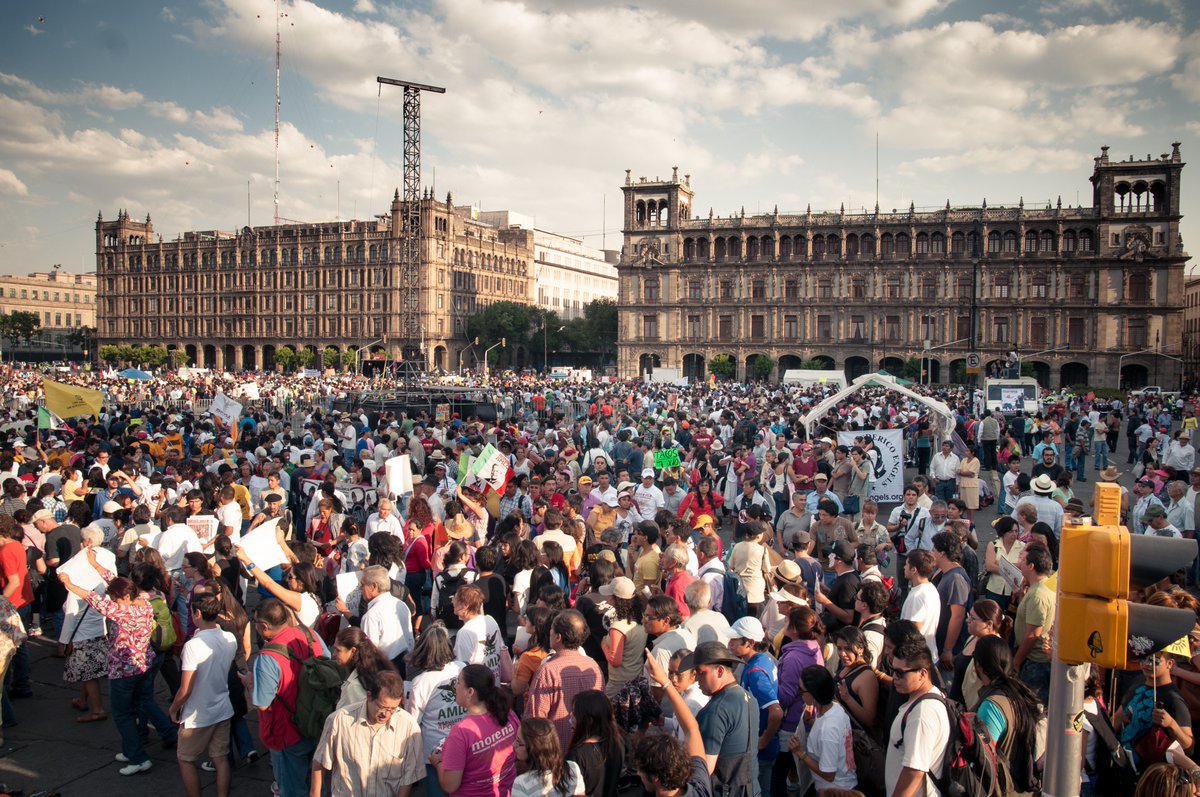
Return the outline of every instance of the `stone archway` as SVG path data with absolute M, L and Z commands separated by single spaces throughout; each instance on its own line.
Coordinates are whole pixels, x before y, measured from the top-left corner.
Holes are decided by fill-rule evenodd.
M 703 354 L 693 353 L 684 356 L 682 362 L 682 375 L 693 382 L 703 382 L 706 377 L 706 362 Z
M 822 370 L 832 370 L 836 368 L 836 363 L 833 357 L 821 354 L 819 355 L 815 355 L 809 359 L 811 359 L 819 362 Z
M 188 361 L 188 365 L 199 367 L 199 364 L 197 358 L 198 351 L 197 350 L 197 346 L 193 344 L 188 344 L 183 348 Z
M 263 363 L 262 370 L 268 372 L 274 371 L 276 367 L 275 362 L 275 346 L 269 344 L 264 346 L 263 351 Z
M 256 353 L 254 345 L 242 345 L 242 366 L 244 370 L 251 371 L 258 371 L 258 366 Z
M 440 371 L 446 371 L 447 365 L 447 350 L 445 346 L 439 345 L 433 349 L 433 367 Z
M 862 376 L 870 371 L 870 361 L 864 357 L 858 356 L 851 356 L 846 359 L 845 364 L 845 375 L 848 382 L 851 382 L 858 377 Z
M 1032 367 L 1034 377 L 1042 388 L 1047 389 L 1051 389 L 1051 369 L 1049 363 L 1042 361 L 1028 361 L 1023 361 L 1022 368 L 1026 364 Z
M 202 362 L 197 363 L 199 367 L 210 369 L 215 368 L 217 351 L 216 345 L 211 344 L 205 344 L 202 349 L 203 355 Z
M 1077 362 L 1070 362 L 1061 366 L 1060 371 L 1060 387 L 1067 387 L 1077 384 L 1088 384 L 1089 376 L 1089 369 L 1085 364 Z
M 1150 372 L 1149 368 L 1145 364 L 1129 362 L 1123 365 L 1120 372 L 1120 387 L 1127 390 L 1132 389 L 1139 389 L 1145 387 L 1149 384 Z
M 661 367 L 661 360 L 659 355 L 651 353 L 645 353 L 639 356 L 638 375 L 640 376 L 647 373 L 652 373 L 655 368 Z
M 969 381 L 973 381 L 973 377 L 969 379 L 970 375 L 966 374 L 966 362 L 965 358 L 960 358 L 950 361 L 948 368 L 948 384 L 965 384 Z
M 898 357 L 891 356 L 880 359 L 880 369 L 896 377 L 901 377 L 904 366 L 904 360 Z

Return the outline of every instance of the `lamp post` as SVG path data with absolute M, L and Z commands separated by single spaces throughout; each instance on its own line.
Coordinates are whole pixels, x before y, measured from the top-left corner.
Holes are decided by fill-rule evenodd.
M 969 341 L 969 337 L 934 346 L 925 348 L 922 353 L 922 370 L 923 374 L 922 379 L 922 384 L 929 384 L 926 380 L 925 373 L 927 369 L 928 354 L 933 351 L 938 349 L 951 347 Z
M 977 355 L 978 337 L 978 304 L 979 284 L 978 271 L 981 254 L 982 232 L 981 226 L 977 222 L 975 226 L 976 232 L 972 245 L 972 293 L 970 323 L 970 353 Z M 972 413 L 977 412 L 976 403 L 976 393 L 980 377 L 978 370 L 972 381 L 971 400 Z
M 489 363 L 488 356 L 492 350 L 498 347 L 506 347 L 506 336 L 500 342 L 485 349 L 484 360 L 484 378 L 487 379 L 489 375 Z
M 547 323 L 546 322 L 545 317 L 543 317 L 543 377 L 548 373 Z M 556 330 L 556 334 L 562 332 L 565 328 L 565 324 Z

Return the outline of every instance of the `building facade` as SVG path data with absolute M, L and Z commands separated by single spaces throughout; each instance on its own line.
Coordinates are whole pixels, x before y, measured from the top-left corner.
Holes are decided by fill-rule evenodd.
M 705 378 L 711 359 L 721 353 L 734 358 L 738 378 L 745 379 L 759 356 L 772 358 L 775 377 L 809 359 L 845 371 L 848 379 L 881 368 L 898 372 L 906 360 L 925 358 L 931 382 L 962 381 L 974 333 L 984 373 L 1014 350 L 1047 388 L 1078 384 L 1134 387 L 1152 382 L 1179 387 L 1184 326 L 1184 266 L 1188 259 L 1179 237 L 1181 153 L 1177 143 L 1168 155 L 1113 162 L 1104 146 L 1094 163 L 1092 207 L 1002 207 L 981 207 L 883 213 L 774 213 L 752 216 L 695 218 L 691 177 L 634 181 L 627 170 L 624 187 L 624 244 L 619 267 L 619 374 L 630 379 L 655 368 L 677 369 L 690 379 Z
M 1200 383 L 1200 274 L 1186 277 L 1184 291 L 1184 322 L 1183 343 L 1184 377 L 1185 383 L 1194 386 Z
M 37 272 L 22 276 L 0 276 L 0 314 L 6 315 L 18 311 L 35 313 L 42 323 L 31 341 L 20 341 L 14 346 L 11 341 L 4 341 L 6 353 L 19 359 L 43 361 L 47 360 L 76 359 L 84 357 L 88 336 L 79 332 L 96 327 L 96 276 L 92 274 L 76 274 L 55 269 L 49 272 Z
M 244 228 L 237 232 L 186 232 L 167 242 L 155 233 L 150 216 L 136 222 L 123 210 L 114 221 L 96 220 L 99 344 L 163 345 L 184 355 L 194 366 L 236 370 L 272 369 L 277 348 L 312 349 L 319 365 L 327 348 L 343 353 L 361 351 L 362 358 L 394 360 L 401 358 L 399 268 L 401 202 L 397 193 L 389 213 L 373 219 Z M 443 203 L 426 194 L 420 202 L 420 344 L 425 367 L 453 371 L 467 346 L 467 318 L 497 301 L 533 302 L 534 233 L 526 229 L 499 229 L 477 221 L 454 207 L 451 195 Z
M 478 220 L 501 229 L 515 227 L 534 230 L 534 287 L 536 305 L 544 310 L 553 311 L 563 320 L 570 320 L 584 316 L 584 308 L 588 303 L 600 299 L 616 301 L 618 292 L 618 276 L 616 266 L 620 252 L 598 249 L 587 246 L 579 239 L 539 229 L 532 218 L 508 211 L 482 211 L 477 214 Z

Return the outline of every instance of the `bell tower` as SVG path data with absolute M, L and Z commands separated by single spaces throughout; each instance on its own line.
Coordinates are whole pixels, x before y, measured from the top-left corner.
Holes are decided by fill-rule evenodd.
M 678 262 L 682 253 L 682 237 L 679 223 L 690 218 L 694 195 L 690 183 L 690 174 L 680 179 L 678 167 L 673 167 L 670 180 L 639 178 L 635 183 L 628 168 L 622 189 L 624 193 L 624 214 L 623 221 L 624 243 L 621 259 L 626 262 Z

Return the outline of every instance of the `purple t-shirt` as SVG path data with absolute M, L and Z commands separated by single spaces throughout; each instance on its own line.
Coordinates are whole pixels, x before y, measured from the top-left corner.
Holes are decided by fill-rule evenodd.
M 442 770 L 450 772 L 463 771 L 462 783 L 453 797 L 499 797 L 510 794 L 516 777 L 514 745 L 519 725 L 517 716 L 510 712 L 507 724 L 501 728 L 491 714 L 464 717 L 450 732 L 443 747 Z

